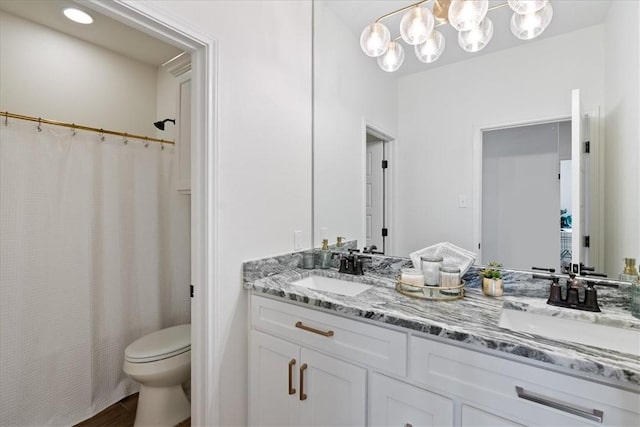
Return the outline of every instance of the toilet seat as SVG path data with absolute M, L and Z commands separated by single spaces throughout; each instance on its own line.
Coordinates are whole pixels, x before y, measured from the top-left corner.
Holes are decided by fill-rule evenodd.
M 190 324 L 172 327 L 154 332 L 139 339 L 130 344 L 125 350 L 125 360 L 132 363 L 145 363 L 152 362 L 168 358 L 190 351 L 191 347 L 191 339 Z

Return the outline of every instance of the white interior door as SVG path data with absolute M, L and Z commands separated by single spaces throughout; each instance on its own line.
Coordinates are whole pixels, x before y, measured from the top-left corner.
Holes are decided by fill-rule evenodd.
M 560 269 L 560 191 L 558 146 L 558 123 L 546 123 L 484 132 L 482 138 L 482 262 L 496 261 L 514 268 L 529 270 L 532 266 Z
M 584 193 L 582 190 L 582 185 L 585 175 L 583 152 L 583 145 L 584 139 L 583 132 L 584 128 L 583 123 L 583 111 L 581 102 L 579 89 L 572 90 L 572 127 L 571 140 L 572 162 L 572 256 L 573 271 L 577 273 L 579 263 L 584 260 L 583 241 L 585 212 Z
M 384 226 L 384 182 L 382 164 L 384 157 L 384 145 L 383 141 L 376 141 L 374 142 L 367 142 L 366 159 L 366 246 L 376 245 L 378 251 L 383 251 L 383 244 L 382 229 Z

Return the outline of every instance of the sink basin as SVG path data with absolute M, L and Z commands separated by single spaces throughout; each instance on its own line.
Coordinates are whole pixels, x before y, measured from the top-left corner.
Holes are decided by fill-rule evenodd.
M 348 296 L 355 296 L 371 288 L 371 285 L 322 276 L 311 276 L 292 282 L 291 284 L 317 290 Z
M 536 314 L 525 311 L 513 310 L 503 308 L 501 314 L 499 322 L 500 327 L 514 331 L 528 333 L 559 340 L 568 341 L 640 356 L 640 330 L 609 326 L 600 324 L 554 316 Z

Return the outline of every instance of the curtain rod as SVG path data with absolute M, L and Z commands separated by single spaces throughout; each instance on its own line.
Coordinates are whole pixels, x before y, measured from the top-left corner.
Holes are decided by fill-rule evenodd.
M 13 113 L 7 112 L 0 112 L 0 117 L 5 117 L 5 125 L 7 122 L 8 118 L 13 118 L 23 120 L 36 122 L 39 124 L 47 124 L 75 129 L 79 130 L 83 130 L 112 135 L 121 136 L 127 138 L 131 138 L 167 144 L 175 144 L 175 142 L 173 141 L 150 137 L 114 131 L 91 127 L 79 125 L 72 123 L 43 119 L 39 117 L 26 116 Z

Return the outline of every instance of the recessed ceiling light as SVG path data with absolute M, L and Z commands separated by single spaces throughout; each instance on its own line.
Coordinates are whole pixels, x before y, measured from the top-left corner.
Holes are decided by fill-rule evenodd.
M 90 24 L 93 22 L 93 18 L 87 13 L 81 10 L 74 8 L 69 7 L 63 10 L 64 15 L 69 19 L 77 23 L 84 24 Z

